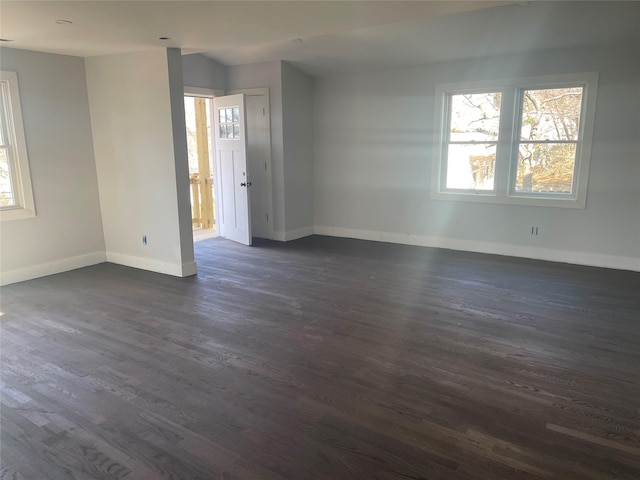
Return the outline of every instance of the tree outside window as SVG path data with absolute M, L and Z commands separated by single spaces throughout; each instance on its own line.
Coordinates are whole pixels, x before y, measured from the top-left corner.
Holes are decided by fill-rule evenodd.
M 523 107 L 520 131 L 520 141 L 518 151 L 518 165 L 515 189 L 519 192 L 546 192 L 560 194 L 571 194 L 573 190 L 573 183 L 575 167 L 576 151 L 579 136 L 583 87 L 523 90 Z
M 586 201 L 586 191 L 595 106 L 597 72 L 455 84 L 438 85 L 436 89 L 436 110 L 441 117 L 436 120 L 432 198 L 440 199 L 584 208 Z

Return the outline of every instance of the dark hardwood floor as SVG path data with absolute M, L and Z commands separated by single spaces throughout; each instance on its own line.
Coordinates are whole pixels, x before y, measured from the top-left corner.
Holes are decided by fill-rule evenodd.
M 640 479 L 640 274 L 519 259 L 315 236 L 284 244 L 260 240 L 252 249 L 217 238 L 197 243 L 198 277 L 182 279 L 106 264 L 4 287 L 1 300 L 1 479 L 221 479 L 230 480 L 383 479 L 509 480 L 546 479 Z

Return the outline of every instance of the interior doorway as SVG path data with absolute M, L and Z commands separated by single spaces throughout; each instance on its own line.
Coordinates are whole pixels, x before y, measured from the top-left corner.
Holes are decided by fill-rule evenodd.
M 269 239 L 274 239 L 273 212 L 271 140 L 269 88 L 257 88 L 255 89 L 233 90 L 226 94 L 245 94 L 247 138 L 247 164 L 249 177 L 252 183 L 250 199 L 251 219 L 251 230 L 254 237 Z
M 216 227 L 215 202 L 214 162 L 211 129 L 212 102 L 211 98 L 186 94 L 184 98 L 189 170 L 191 209 L 193 236 L 194 242 L 213 237 L 217 235 Z
M 216 178 L 217 164 L 215 138 L 213 134 L 215 109 L 212 100 L 226 95 L 242 93 L 245 97 L 247 138 L 247 172 L 251 187 L 250 204 L 251 232 L 253 236 L 272 239 L 274 234 L 273 220 L 271 160 L 270 105 L 268 88 L 260 88 L 229 92 L 202 88 L 185 86 L 184 94 L 186 129 L 190 182 L 190 194 L 194 242 L 220 235 L 219 217 L 221 213 L 222 199 L 218 190 L 220 178 Z

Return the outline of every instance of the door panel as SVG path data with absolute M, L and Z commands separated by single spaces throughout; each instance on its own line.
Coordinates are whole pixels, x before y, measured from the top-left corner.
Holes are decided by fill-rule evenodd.
M 221 150 L 219 159 L 220 197 L 221 223 L 234 228 L 236 224 L 235 202 L 234 181 L 233 156 L 233 152 L 229 151 Z
M 219 227 L 219 235 L 246 245 L 251 245 L 251 230 L 249 188 L 251 184 L 247 171 L 247 162 L 246 157 L 247 147 L 245 101 L 243 94 L 214 98 L 214 126 L 217 176 L 218 182 L 218 199 L 220 216 Z

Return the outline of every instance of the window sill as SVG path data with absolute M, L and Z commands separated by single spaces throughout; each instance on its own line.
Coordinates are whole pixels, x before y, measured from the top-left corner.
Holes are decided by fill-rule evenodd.
M 28 218 L 32 218 L 36 216 L 36 212 L 32 209 L 28 209 L 20 207 L 13 208 L 5 208 L 0 210 L 0 222 L 19 220 Z
M 432 192 L 431 197 L 434 200 L 459 201 L 479 203 L 485 203 L 509 205 L 516 205 L 542 207 L 551 207 L 585 209 L 585 201 L 570 197 L 562 198 L 547 196 L 527 196 L 526 194 L 506 195 L 498 195 L 494 193 L 477 192 Z

